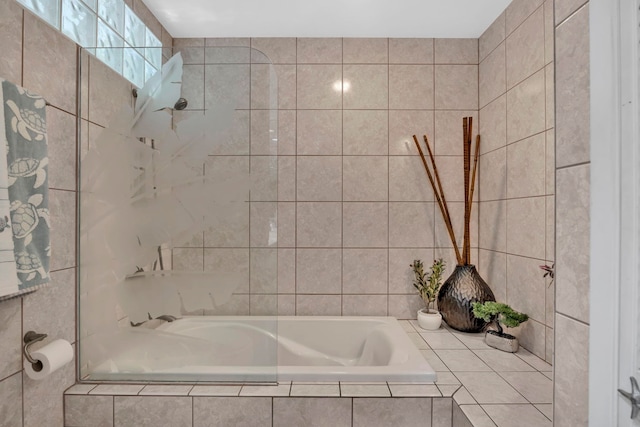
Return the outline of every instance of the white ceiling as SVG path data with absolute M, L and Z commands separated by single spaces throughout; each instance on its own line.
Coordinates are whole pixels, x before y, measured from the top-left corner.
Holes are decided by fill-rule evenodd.
M 203 37 L 381 37 L 478 38 L 512 0 L 285 0 L 143 0 L 174 38 Z

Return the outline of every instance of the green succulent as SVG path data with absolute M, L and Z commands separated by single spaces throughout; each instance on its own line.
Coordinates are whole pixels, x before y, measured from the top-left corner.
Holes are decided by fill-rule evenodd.
M 430 305 L 435 302 L 442 282 L 442 277 L 446 264 L 440 257 L 440 259 L 434 261 L 427 275 L 424 271 L 424 266 L 421 260 L 415 260 L 410 266 L 413 270 L 415 278 L 414 277 L 413 285 L 417 290 L 420 296 L 429 310 Z
M 507 304 L 490 301 L 482 303 L 478 302 L 472 303 L 474 317 L 484 320 L 486 322 L 495 324 L 499 334 L 504 334 L 502 326 L 510 327 L 516 327 L 528 320 L 528 315 L 514 310 Z

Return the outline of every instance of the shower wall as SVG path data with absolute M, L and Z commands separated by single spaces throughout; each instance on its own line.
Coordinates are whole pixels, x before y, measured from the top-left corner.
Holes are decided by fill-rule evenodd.
M 230 66 L 205 55 L 205 46 L 249 46 L 264 52 L 275 65 L 278 81 L 278 192 L 276 200 L 278 211 L 277 271 L 260 262 L 260 248 L 252 247 L 253 216 L 249 229 L 240 228 L 235 242 L 220 242 L 207 232 L 195 237 L 189 245 L 173 250 L 173 267 L 209 271 L 220 257 L 238 263 L 250 284 L 249 293 L 236 295 L 235 314 L 262 314 L 276 297 L 280 315 L 389 315 L 404 319 L 414 318 L 423 304 L 411 284 L 410 262 L 419 257 L 429 264 L 436 256 L 447 259 L 449 273 L 455 264 L 453 250 L 411 136 L 427 134 L 434 150 L 460 241 L 462 237 L 463 197 L 462 172 L 462 116 L 473 116 L 477 120 L 478 98 L 478 39 L 436 39 L 248 38 L 244 39 L 174 39 L 174 48 L 185 56 L 185 94 L 190 101 L 188 109 L 199 110 L 215 89 L 215 72 Z M 243 139 L 251 155 L 260 143 L 251 131 L 264 120 L 264 90 L 258 82 L 265 69 L 264 58 L 256 54 L 250 61 L 240 57 L 232 61 L 246 101 L 246 120 L 236 127 L 238 137 Z M 254 284 L 266 277 L 278 277 L 277 295 L 262 292 Z M 472 224 L 472 262 L 477 262 L 477 209 Z
M 69 39 L 12 0 L 0 0 L 0 77 L 21 85 L 36 93 L 43 95 L 51 105 L 46 108 L 48 127 L 49 171 L 52 257 L 51 262 L 51 286 L 26 296 L 0 303 L 0 426 L 63 426 L 63 391 L 76 382 L 76 376 L 74 363 L 67 365 L 46 379 L 36 382 L 23 375 L 21 350 L 23 333 L 32 330 L 49 334 L 50 339 L 63 338 L 76 345 L 76 270 L 75 241 L 76 219 L 76 157 L 77 143 L 76 91 L 79 80 L 77 73 L 77 45 Z M 128 0 L 128 4 L 167 46 L 171 46 L 172 39 L 140 0 Z M 96 72 L 92 76 L 95 87 L 104 87 L 107 95 L 112 95 L 108 88 L 124 86 L 130 91 L 131 85 L 105 67 L 104 72 Z M 87 137 L 87 129 L 97 127 L 85 118 L 81 122 L 83 137 Z M 95 106 L 108 102 L 109 96 L 95 97 Z
M 545 279 L 539 265 L 554 263 L 554 195 L 555 191 L 554 128 L 554 56 L 553 0 L 515 0 L 479 39 L 480 64 L 479 69 L 479 82 L 480 132 L 483 139 L 480 164 L 479 242 L 480 272 L 491 286 L 497 299 L 529 315 L 530 320 L 516 330 L 522 346 L 551 363 L 553 356 L 554 287 L 549 278 Z

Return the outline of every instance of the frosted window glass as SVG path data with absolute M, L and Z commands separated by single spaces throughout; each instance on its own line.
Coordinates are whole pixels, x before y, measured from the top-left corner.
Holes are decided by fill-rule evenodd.
M 121 35 L 124 33 L 124 11 L 125 5 L 123 0 L 99 0 L 99 5 L 98 10 L 99 16 L 117 32 Z
M 123 49 L 124 43 L 122 38 L 112 30 L 101 20 L 98 21 L 98 35 L 96 55 L 100 60 L 116 71 L 121 74 L 123 69 L 122 65 L 123 59 Z
M 62 32 L 68 36 L 81 46 L 87 47 L 91 47 L 95 46 L 96 40 L 96 16 L 91 10 L 78 0 L 63 0 L 62 4 L 61 27 Z
M 124 38 L 127 43 L 132 46 L 136 48 L 144 47 L 145 41 L 145 32 L 146 28 L 142 21 L 135 14 L 129 7 L 125 5 L 125 25 Z
M 162 44 L 160 40 L 155 36 L 149 28 L 146 29 L 145 57 L 156 69 L 160 68 L 162 64 Z
M 145 61 L 145 82 L 151 78 L 157 71 L 157 70 L 153 65 L 148 62 Z
M 91 10 L 96 11 L 97 1 L 98 0 L 82 0 L 86 6 L 88 6 Z
M 145 76 L 145 62 L 142 56 L 133 48 L 128 47 L 124 49 L 123 56 L 123 76 L 139 87 L 143 87 Z
M 60 28 L 59 20 L 60 0 L 18 0 L 18 2 L 22 4 L 44 20 L 55 27 Z

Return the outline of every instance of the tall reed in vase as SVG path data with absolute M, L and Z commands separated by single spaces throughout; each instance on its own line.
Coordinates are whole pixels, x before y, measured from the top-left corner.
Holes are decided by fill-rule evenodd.
M 470 222 L 477 171 L 480 141 L 480 135 L 476 136 L 473 164 L 473 171 L 471 167 L 471 158 L 473 117 L 464 117 L 463 121 L 464 195 L 464 224 L 462 252 L 458 246 L 450 215 L 433 153 L 426 135 L 422 136 L 428 152 L 429 163 L 425 156 L 417 137 L 413 136 L 414 141 L 423 163 L 426 174 L 434 193 L 456 256 L 457 264 L 453 272 L 441 287 L 438 296 L 438 308 L 444 320 L 450 327 L 465 332 L 481 332 L 486 325 L 485 321 L 474 316 L 472 304 L 478 302 L 495 301 L 494 295 L 490 288 L 478 273 L 474 265 L 470 263 Z

